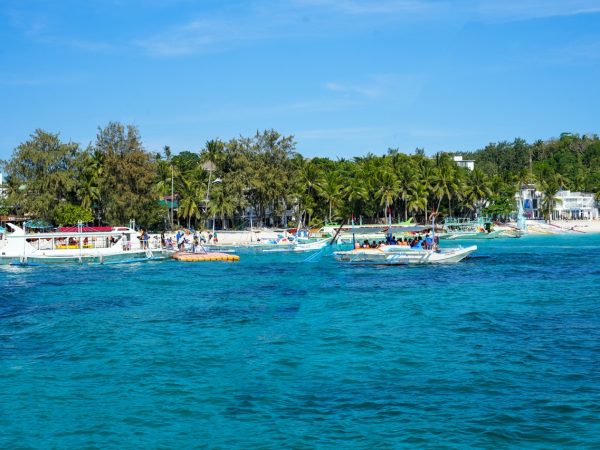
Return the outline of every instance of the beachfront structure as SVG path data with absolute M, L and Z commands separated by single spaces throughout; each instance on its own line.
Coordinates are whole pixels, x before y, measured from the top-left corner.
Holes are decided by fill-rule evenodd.
M 553 208 L 552 217 L 553 220 L 582 220 L 598 219 L 599 213 L 594 194 L 590 193 L 577 192 L 573 192 L 566 190 L 560 190 L 555 197 L 556 200 Z
M 594 194 L 590 193 L 576 192 L 572 192 L 568 190 L 561 190 L 556 193 L 551 219 L 554 220 L 567 220 L 596 219 L 599 217 L 599 213 Z M 528 219 L 545 219 L 541 210 L 543 198 L 543 193 L 537 190 L 534 184 L 529 184 L 523 186 L 520 192 L 520 197 L 523 203 L 524 216 Z
M 543 196 L 542 192 L 537 190 L 535 185 L 531 184 L 523 185 L 520 192 L 520 198 L 523 203 L 523 215 L 528 219 L 544 219 L 543 214 L 541 211 L 542 198 Z
M 454 162 L 460 167 L 466 168 L 470 170 L 474 170 L 475 165 L 475 161 L 473 160 L 463 160 L 463 158 L 461 155 L 457 155 L 453 157 Z

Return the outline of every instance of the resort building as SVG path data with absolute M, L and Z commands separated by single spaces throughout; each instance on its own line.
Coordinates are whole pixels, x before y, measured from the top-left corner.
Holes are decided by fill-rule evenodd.
M 572 192 L 567 190 L 560 190 L 555 197 L 555 202 L 552 215 L 552 220 L 583 220 L 598 219 L 599 213 L 593 193 Z
M 598 219 L 599 215 L 599 211 L 593 193 L 572 192 L 567 190 L 561 190 L 556 193 L 551 220 L 589 220 Z M 520 197 L 523 202 L 524 215 L 528 219 L 545 219 L 541 210 L 543 198 L 543 193 L 537 190 L 535 185 L 530 184 L 523 186 L 520 192 Z
M 463 160 L 463 157 L 460 155 L 458 155 L 453 157 L 455 163 L 460 167 L 466 168 L 470 170 L 474 170 L 475 165 L 475 161 L 473 160 Z
M 543 215 L 541 211 L 541 205 L 543 194 L 539 191 L 536 188 L 534 184 L 523 185 L 520 192 L 520 197 L 523 203 L 524 216 L 528 219 L 543 219 Z

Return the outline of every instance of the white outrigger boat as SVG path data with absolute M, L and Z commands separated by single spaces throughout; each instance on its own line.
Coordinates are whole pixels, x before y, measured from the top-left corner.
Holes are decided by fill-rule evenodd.
M 315 241 L 309 242 L 302 242 L 296 241 L 292 246 L 288 246 L 281 248 L 277 248 L 265 249 L 264 252 L 308 252 L 320 250 L 331 244 L 332 238 L 326 238 Z
M 503 230 L 493 230 L 493 225 L 491 221 L 481 218 L 475 220 L 460 218 L 447 218 L 444 222 L 443 228 L 445 232 L 439 234 L 440 239 L 452 240 L 493 239 L 501 236 Z
M 360 248 L 348 251 L 342 251 L 334 252 L 335 258 L 339 261 L 354 263 L 366 263 L 386 265 L 405 265 L 428 264 L 445 264 L 456 263 L 462 260 L 477 250 L 477 246 L 461 247 L 442 249 L 432 249 L 412 248 L 404 246 L 393 245 L 376 248 Z
M 138 233 L 134 229 L 126 227 L 75 227 L 55 232 L 27 233 L 23 228 L 11 223 L 6 223 L 8 232 L 3 234 L 0 240 L 0 265 L 63 263 L 82 263 L 101 264 L 107 262 L 123 262 L 140 261 L 167 257 L 169 252 L 160 248 L 160 241 L 153 239 L 145 243 L 137 239 Z
M 418 244 L 414 247 L 403 245 L 383 245 L 376 248 L 356 248 L 352 250 L 334 252 L 335 258 L 339 261 L 351 263 L 390 265 L 409 265 L 432 264 L 450 264 L 459 262 L 477 250 L 477 246 L 447 248 L 443 249 L 439 248 L 438 239 L 435 233 L 435 215 L 433 215 L 431 224 L 432 236 L 424 241 L 428 244 L 423 248 L 424 242 L 419 239 Z

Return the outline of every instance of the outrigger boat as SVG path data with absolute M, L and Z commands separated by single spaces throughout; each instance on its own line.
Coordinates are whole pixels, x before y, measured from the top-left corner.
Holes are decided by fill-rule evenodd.
M 405 265 L 428 264 L 445 264 L 456 263 L 462 260 L 477 250 L 477 246 L 462 247 L 443 249 L 434 249 L 412 248 L 404 246 L 393 245 L 391 246 L 384 246 L 377 248 L 360 248 L 348 251 L 344 251 L 334 252 L 335 258 L 339 261 L 353 263 L 367 263 L 387 265 Z
M 318 230 L 315 234 L 324 237 L 332 237 L 336 232 L 341 236 L 343 240 L 347 240 L 347 237 L 357 236 L 357 237 L 395 235 L 399 235 L 408 233 L 423 232 L 430 228 L 427 226 L 417 225 L 413 223 L 412 218 L 404 222 L 394 224 L 390 223 L 382 224 L 356 224 L 352 223 L 348 224 L 328 224 Z
M 493 222 L 480 218 L 475 220 L 460 218 L 449 218 L 451 217 L 445 219 L 443 226 L 444 233 L 439 234 L 440 239 L 458 240 L 463 239 L 493 239 L 498 237 L 502 234 L 503 230 L 493 230 Z
M 326 238 L 315 241 L 309 242 L 296 242 L 291 246 L 282 247 L 278 248 L 265 249 L 264 252 L 307 252 L 320 250 L 324 248 L 332 242 L 332 238 Z
M 413 247 L 402 245 L 382 245 L 376 248 L 358 248 L 348 251 L 339 251 L 334 253 L 335 258 L 339 261 L 351 263 L 390 265 L 446 264 L 456 263 L 462 260 L 477 250 L 477 246 L 461 247 L 443 249 L 439 248 L 438 241 L 435 231 L 435 217 L 432 217 L 432 224 L 431 226 L 432 236 L 425 241 L 419 241 L 417 246 Z M 422 243 L 427 245 L 423 248 Z
M 0 265 L 42 264 L 53 263 L 76 263 L 101 264 L 107 262 L 125 262 L 140 261 L 152 259 L 162 259 L 171 253 L 161 248 L 159 240 L 152 240 L 144 242 L 137 238 L 138 234 L 134 229 L 127 227 L 86 227 L 82 226 L 60 229 L 54 232 L 28 233 L 22 228 L 12 223 L 5 224 L 10 231 L 5 233 L 0 240 Z

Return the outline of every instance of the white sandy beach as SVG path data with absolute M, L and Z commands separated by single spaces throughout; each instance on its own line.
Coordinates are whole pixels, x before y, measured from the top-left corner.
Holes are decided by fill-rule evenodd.
M 546 234 L 550 233 L 557 234 L 568 232 L 595 233 L 600 233 L 600 220 L 569 220 L 551 221 L 549 224 L 543 221 L 527 220 L 527 224 L 529 233 L 536 234 L 534 233 Z

